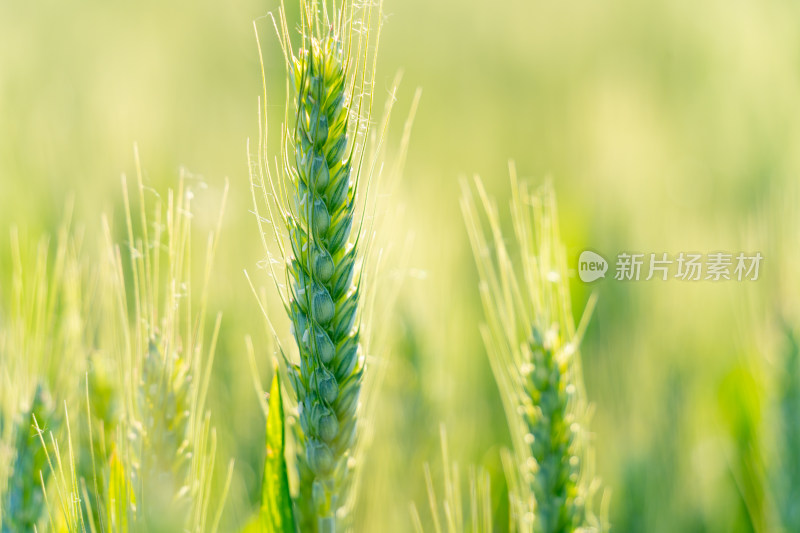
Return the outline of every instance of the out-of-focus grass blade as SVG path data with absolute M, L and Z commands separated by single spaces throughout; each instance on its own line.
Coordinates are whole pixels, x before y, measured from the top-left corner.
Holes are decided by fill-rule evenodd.
M 128 506 L 135 507 L 136 500 L 134 492 L 126 475 L 124 465 L 119 456 L 118 450 L 114 447 L 110 455 L 109 462 L 109 474 L 108 497 L 106 512 L 112 531 L 125 532 L 129 531 L 128 524 Z
M 285 456 L 284 416 L 279 373 L 276 368 L 271 387 L 269 401 L 269 409 L 267 419 L 266 456 L 262 489 L 262 509 L 261 513 L 263 530 L 272 533 L 296 533 Z

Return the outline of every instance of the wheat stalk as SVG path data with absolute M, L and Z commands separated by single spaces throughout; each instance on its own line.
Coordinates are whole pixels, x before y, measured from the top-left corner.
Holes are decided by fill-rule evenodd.
M 505 454 L 504 463 L 509 484 L 511 510 L 516 531 L 545 533 L 598 530 L 601 525 L 592 512 L 592 501 L 596 486 L 591 473 L 591 453 L 587 427 L 588 411 L 583 384 L 578 349 L 582 328 L 576 332 L 571 313 L 565 256 L 558 230 L 555 196 L 549 186 L 536 193 L 530 192 L 525 184 L 518 184 L 512 165 L 512 193 L 511 212 L 518 255 L 515 260 L 503 237 L 498 209 L 477 178 L 474 187 L 483 209 L 478 208 L 473 190 L 465 185 L 462 206 L 481 279 L 481 296 L 487 322 L 482 329 L 492 368 L 501 391 L 513 443 L 513 452 Z

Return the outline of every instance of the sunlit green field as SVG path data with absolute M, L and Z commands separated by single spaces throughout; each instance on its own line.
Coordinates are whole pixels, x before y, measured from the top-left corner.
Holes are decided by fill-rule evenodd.
M 382 110 L 398 72 L 403 72 L 387 140 L 387 159 L 394 160 L 417 89 L 422 91 L 402 177 L 378 193 L 382 207 L 374 216 L 383 229 L 374 247 L 391 249 L 388 279 L 400 286 L 397 302 L 373 318 L 383 382 L 369 398 L 373 414 L 355 531 L 413 532 L 411 504 L 430 525 L 424 466 L 429 464 L 438 491 L 443 490 L 440 426 L 446 429 L 450 457 L 466 472 L 471 464 L 490 472 L 495 531 L 508 531 L 508 504 L 500 450 L 510 444 L 509 429 L 478 326 L 484 321 L 475 264 L 460 206 L 461 181 L 479 174 L 509 223 L 509 159 L 533 186 L 550 181 L 558 198 L 561 230 L 572 274 L 570 288 L 575 322 L 594 291 L 599 298 L 581 346 L 584 381 L 594 412 L 591 421 L 594 467 L 604 487 L 611 532 L 800 532 L 800 302 L 797 276 L 800 178 L 800 5 L 786 0 L 723 2 L 655 1 L 387 0 L 374 92 L 375 109 Z M 266 423 L 248 359 L 247 336 L 252 338 L 261 383 L 269 384 L 276 348 L 245 272 L 268 303 L 266 310 L 282 344 L 292 345 L 289 325 L 268 273 L 252 205 L 247 142 L 258 139 L 261 71 L 253 21 L 260 37 L 267 84 L 270 150 L 278 149 L 286 86 L 283 58 L 268 13 L 277 11 L 279 1 L 0 2 L 0 329 L 13 313 L 14 234 L 32 265 L 36 242 L 49 234 L 52 262 L 65 217 L 70 216 L 78 260 L 90 271 L 103 254 L 102 216 L 107 215 L 112 239 L 127 249 L 122 174 L 135 183 L 137 146 L 148 202 L 161 198 L 183 178 L 194 193 L 191 264 L 202 276 L 207 232 L 215 230 L 227 182 L 229 188 L 209 287 L 206 329 L 211 332 L 218 312 L 222 317 L 206 404 L 218 436 L 212 502 L 222 496 L 229 459 L 235 462 L 219 530 L 238 531 L 260 506 Z M 720 253 L 764 255 L 757 281 L 615 281 L 613 264 L 618 253 Z M 601 253 L 611 263 L 605 279 L 587 285 L 577 278 L 578 255 L 587 248 Z M 10 387 L 9 375 L 0 367 L 0 388 Z M 287 0 L 289 17 L 297 15 L 295 3 Z

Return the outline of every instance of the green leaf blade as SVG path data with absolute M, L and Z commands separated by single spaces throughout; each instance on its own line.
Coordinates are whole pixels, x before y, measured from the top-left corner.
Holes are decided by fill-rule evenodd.
M 261 514 L 264 531 L 271 533 L 296 533 L 285 455 L 285 443 L 284 416 L 279 373 L 276 368 L 271 387 L 269 401 L 269 410 L 267 420 L 266 456 L 262 489 L 262 505 Z

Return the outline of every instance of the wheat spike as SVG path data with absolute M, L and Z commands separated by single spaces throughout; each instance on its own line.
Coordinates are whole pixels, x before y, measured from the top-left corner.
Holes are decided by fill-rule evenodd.
M 49 431 L 54 431 L 58 424 L 58 419 L 50 397 L 44 386 L 38 385 L 29 407 L 25 411 L 15 426 L 15 456 L 2 510 L 2 533 L 9 533 L 21 531 L 33 531 L 46 515 L 45 507 L 44 487 L 51 473 L 48 463 L 48 452 L 53 452 L 44 448 L 35 427 L 45 428 Z
M 374 64 L 370 65 L 370 27 L 373 16 L 372 5 L 356 7 L 351 0 L 334 7 L 313 1 L 301 1 L 301 44 L 296 54 L 291 46 L 285 14 L 281 8 L 279 36 L 286 56 L 288 75 L 295 94 L 291 101 L 292 121 L 284 130 L 281 174 L 286 180 L 269 174 L 269 163 L 264 161 L 265 139 L 260 146 L 261 166 L 253 181 L 253 189 L 263 188 L 271 219 L 283 220 L 288 234 L 288 244 L 276 235 L 286 262 L 287 290 L 282 293 L 300 358 L 297 364 L 284 359 L 299 422 L 293 426 L 298 452 L 296 460 L 300 489 L 294 501 L 300 531 L 333 531 L 347 527 L 352 502 L 359 399 L 365 367 L 361 344 L 361 277 L 358 271 L 368 243 L 362 231 L 363 216 L 357 214 L 359 194 L 368 195 L 360 188 L 368 184 L 373 170 L 364 168 L 364 147 L 369 131 Z M 266 193 L 269 181 L 272 197 Z
M 592 477 L 591 454 L 587 427 L 588 415 L 578 350 L 582 328 L 575 328 L 571 313 L 565 254 L 558 230 L 555 196 L 550 186 L 532 194 L 525 184 L 518 184 L 512 168 L 512 192 L 511 213 L 517 250 L 509 248 L 501 230 L 498 209 L 476 178 L 474 190 L 465 185 L 462 205 L 481 279 L 481 296 L 487 322 L 482 329 L 492 368 L 501 392 L 513 442 L 513 451 L 505 454 L 504 463 L 508 480 L 511 512 L 516 531 L 549 533 L 598 530 L 602 525 L 592 511 L 593 495 L 597 487 Z M 475 201 L 476 192 L 482 207 L 479 211 Z

